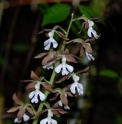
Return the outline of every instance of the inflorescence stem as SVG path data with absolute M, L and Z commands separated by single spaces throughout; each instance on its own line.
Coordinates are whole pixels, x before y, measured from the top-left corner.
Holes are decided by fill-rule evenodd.
M 66 34 L 65 33 L 65 37 L 68 37 L 69 32 L 73 21 L 73 12 L 71 18 Z M 53 70 L 49 83 L 51 85 L 53 85 L 54 80 L 56 75 L 55 70 Z M 37 113 L 41 111 L 43 107 L 44 104 L 42 103 L 41 102 L 38 108 Z M 66 43 L 65 39 L 62 44 L 61 50 L 64 50 Z M 32 124 L 37 124 L 38 120 L 38 116 L 36 119 L 35 118 Z M 46 99 L 47 97 L 49 93 L 50 92 L 46 90 L 45 93 Z M 55 67 L 58 66 L 60 61 L 58 60 L 55 65 Z

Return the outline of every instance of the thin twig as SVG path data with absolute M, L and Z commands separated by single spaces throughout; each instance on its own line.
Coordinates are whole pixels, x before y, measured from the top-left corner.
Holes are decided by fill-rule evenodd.
M 19 13 L 20 8 L 17 7 L 15 11 L 14 15 L 10 28 L 7 41 L 6 46 L 5 54 L 4 59 L 4 61 L 1 74 L 0 78 L 1 86 L 4 90 L 4 83 L 5 75 L 7 70 L 9 57 L 10 53 L 11 44 L 13 37 L 14 31 L 16 24 L 16 23 Z

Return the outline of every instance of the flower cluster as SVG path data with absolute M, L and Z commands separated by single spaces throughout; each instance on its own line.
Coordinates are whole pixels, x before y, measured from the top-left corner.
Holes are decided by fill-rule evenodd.
M 34 57 L 42 59 L 43 57 L 42 64 L 43 69 L 48 69 L 46 70 L 53 69 L 52 74 L 49 81 L 46 78 L 46 76 L 37 76 L 32 70 L 31 73 L 30 80 L 23 80 L 20 82 L 30 82 L 26 87 L 26 89 L 31 89 L 31 90 L 28 96 L 31 102 L 29 103 L 24 103 L 20 100 L 17 97 L 15 93 L 13 96 L 13 100 L 20 106 L 14 107 L 7 111 L 9 112 L 13 112 L 19 110 L 17 116 L 14 121 L 16 123 L 20 123 L 22 119 L 25 121 L 29 120 L 29 116 L 33 116 L 32 119 L 36 119 L 37 117 L 45 112 L 48 112 L 47 117 L 47 118 L 41 120 L 39 124 L 57 124 L 56 120 L 52 119 L 53 115 L 55 115 L 59 117 L 61 114 L 66 114 L 68 109 L 69 110 L 70 110 L 70 106 L 68 98 L 71 97 L 75 97 L 78 93 L 78 95 L 82 95 L 84 93 L 83 86 L 80 81 L 80 74 L 88 74 L 89 67 L 88 69 L 88 67 L 83 70 L 77 71 L 79 72 L 74 72 L 75 70 L 74 66 L 72 66 L 72 63 L 76 64 L 80 58 L 81 59 L 84 54 L 84 52 L 89 60 L 94 60 L 94 58 L 92 55 L 92 51 L 93 51 L 90 43 L 89 42 L 99 38 L 99 36 L 95 30 L 93 28 L 94 22 L 91 20 L 83 16 L 75 19 L 73 19 L 73 15 L 72 14 L 71 22 L 82 19 L 84 20 L 82 27 L 83 28 L 87 29 L 87 34 L 89 37 L 88 39 L 84 39 L 78 38 L 71 40 L 67 37 L 69 32 L 67 32 L 59 26 L 57 25 L 52 29 L 41 29 L 43 30 L 38 33 L 39 34 L 46 32 L 47 34 L 48 39 L 44 42 L 44 50 L 46 50 L 46 52 L 41 53 Z M 72 43 L 78 43 L 81 45 L 80 50 L 80 55 L 78 56 L 71 54 L 67 48 L 66 47 L 67 44 L 74 42 Z M 58 46 L 58 42 L 56 41 L 54 37 L 54 33 L 57 33 L 59 37 L 63 39 L 61 50 L 57 50 Z M 34 103 L 39 103 L 43 106 L 45 105 L 47 109 L 37 110 L 39 112 L 36 112 L 32 105 L 31 103 Z M 64 81 L 68 82 L 66 81 L 71 77 L 72 77 L 73 83 L 65 83 L 66 86 L 62 88 L 55 87 L 55 83 L 63 83 Z M 55 103 L 51 108 L 50 105 L 46 100 L 47 97 L 49 93 L 55 94 L 53 95 L 55 96 L 49 100 L 55 102 Z M 63 76 L 60 80 L 56 82 L 55 80 L 56 74 L 60 75 L 61 72 L 61 76 Z M 30 115 L 25 114 L 26 110 L 30 113 Z M 58 29 L 62 30 L 60 31 L 56 30 Z

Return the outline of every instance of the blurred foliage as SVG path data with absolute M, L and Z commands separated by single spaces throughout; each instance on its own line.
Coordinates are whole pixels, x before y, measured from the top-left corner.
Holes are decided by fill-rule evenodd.
M 12 45 L 12 49 L 16 51 L 17 52 L 22 52 L 26 50 L 27 49 L 27 45 L 25 44 L 15 44 L 17 45 Z
M 101 70 L 99 73 L 99 75 L 104 76 L 111 78 L 118 78 L 119 76 L 115 71 L 111 70 Z
M 58 4 L 60 3 L 57 4 L 52 6 L 47 9 L 43 17 L 42 24 L 42 26 L 44 26 L 48 24 L 57 23 L 65 20 L 68 16 L 70 12 L 71 6 L 70 6 L 67 4 Z
M 90 7 L 91 8 L 95 11 L 100 15 L 103 14 L 106 8 L 107 5 L 108 7 L 108 4 L 112 1 L 110 0 L 91 0 Z

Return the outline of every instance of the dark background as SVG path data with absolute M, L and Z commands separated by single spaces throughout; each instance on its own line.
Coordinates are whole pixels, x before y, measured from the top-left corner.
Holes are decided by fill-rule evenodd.
M 122 124 L 122 99 L 121 90 L 122 56 L 122 2 L 118 0 L 111 0 L 106 5 L 106 1 L 103 2 L 105 6 L 101 9 L 102 17 L 104 20 L 105 24 L 97 23 L 97 31 L 101 33 L 101 37 L 96 41 L 95 40 L 92 44 L 94 52 L 95 60 L 89 63 L 84 63 L 85 66 L 89 65 L 90 69 L 89 75 L 85 81 L 87 81 L 86 92 L 83 96 L 76 98 L 70 98 L 71 111 L 69 114 L 61 116 L 61 117 L 57 123 L 78 124 Z M 2 15 L 0 19 L 1 19 L 0 35 L 0 124 L 13 124 L 13 119 L 17 116 L 14 114 L 8 114 L 6 111 L 14 105 L 12 98 L 12 94 L 16 92 L 19 98 L 28 100 L 26 98 L 28 92 L 23 88 L 27 85 L 19 81 L 21 80 L 30 78 L 30 71 L 33 70 L 38 76 L 42 73 L 47 75 L 48 79 L 52 71 L 50 71 L 47 74 L 41 67 L 41 60 L 33 59 L 36 55 L 43 51 L 43 42 L 46 38 L 36 34 L 41 30 L 41 24 L 43 16 L 43 13 L 36 8 L 37 6 L 32 6 L 30 3 L 25 5 L 19 5 L 11 6 L 7 8 L 1 8 Z M 104 76 L 99 75 L 99 72 L 104 69 L 108 69 L 115 72 L 120 76 L 117 78 L 112 78 Z M 74 11 L 76 15 L 79 13 L 77 7 L 73 8 L 71 1 L 65 4 L 68 4 L 72 6 L 72 11 Z M 68 22 L 70 18 L 70 15 L 65 22 L 59 23 L 62 27 L 66 28 Z M 83 4 L 89 7 L 93 7 L 92 4 L 95 0 Z M 49 8 L 56 3 L 47 3 Z M 75 36 L 72 30 L 70 35 L 69 33 L 69 37 Z M 94 5 L 94 9 L 97 9 L 99 5 Z M 70 48 L 72 52 L 76 49 Z M 54 24 L 48 26 L 51 28 Z M 76 68 L 80 66 L 83 67 L 83 63 Z

